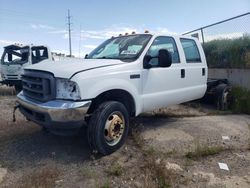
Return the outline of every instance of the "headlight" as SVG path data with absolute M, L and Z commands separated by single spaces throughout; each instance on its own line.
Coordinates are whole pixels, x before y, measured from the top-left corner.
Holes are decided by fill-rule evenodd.
M 57 78 L 56 81 L 56 98 L 59 99 L 66 99 L 77 100 L 81 99 L 80 95 L 80 91 L 78 86 L 77 83 L 74 82 L 67 79 L 65 79 Z

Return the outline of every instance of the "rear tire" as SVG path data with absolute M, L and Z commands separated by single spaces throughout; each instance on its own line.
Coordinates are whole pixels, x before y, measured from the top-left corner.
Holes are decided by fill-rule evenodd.
M 229 105 L 230 101 L 230 92 L 231 88 L 226 84 L 219 84 L 216 88 L 216 96 L 217 100 L 216 101 L 217 105 L 217 109 L 220 110 L 225 111 L 223 110 L 228 110 Z
M 126 108 L 122 103 L 114 101 L 108 101 L 110 102 L 105 102 L 100 105 L 91 116 L 90 121 L 88 125 L 88 141 L 91 148 L 93 152 L 97 152 L 103 155 L 108 155 L 114 152 L 120 148 L 124 143 L 127 137 L 129 129 L 129 116 L 128 112 Z

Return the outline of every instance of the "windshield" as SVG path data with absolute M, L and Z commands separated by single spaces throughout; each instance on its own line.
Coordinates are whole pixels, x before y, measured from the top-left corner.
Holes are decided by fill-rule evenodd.
M 124 36 L 113 38 L 107 40 L 91 52 L 87 57 L 89 59 L 112 59 L 129 60 L 133 60 L 139 57 L 139 56 L 152 36 L 149 34 L 141 34 L 139 35 L 134 35 Z
M 7 47 L 6 46 L 1 59 L 1 64 L 23 64 L 27 62 L 28 62 L 29 54 L 29 47 L 25 46 L 27 47 L 10 46 Z

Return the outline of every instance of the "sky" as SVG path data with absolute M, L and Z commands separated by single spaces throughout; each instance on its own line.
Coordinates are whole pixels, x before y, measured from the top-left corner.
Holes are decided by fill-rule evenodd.
M 91 51 L 98 45 L 106 39 L 127 32 L 131 33 L 133 31 L 140 33 L 148 30 L 153 33 L 180 34 L 225 19 L 245 13 L 250 11 L 250 0 L 125 0 L 52 0 L 44 0 L 40 1 L 28 0 L 0 0 L 0 54 L 3 50 L 3 46 L 14 43 L 19 43 L 28 44 L 30 43 L 49 46 L 53 52 L 69 54 L 69 50 L 67 26 L 67 11 L 70 10 L 72 25 L 72 52 L 77 57 L 82 57 Z

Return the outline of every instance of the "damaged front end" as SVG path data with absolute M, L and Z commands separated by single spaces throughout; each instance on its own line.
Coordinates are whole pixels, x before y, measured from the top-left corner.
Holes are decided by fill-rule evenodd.
M 22 78 L 23 86 L 23 91 L 17 95 L 17 101 L 20 110 L 23 115 L 28 119 L 46 128 L 51 129 L 69 129 L 78 128 L 82 126 L 85 121 L 85 117 L 89 108 L 91 104 L 91 100 L 81 100 L 78 84 L 68 79 L 59 78 L 55 78 L 51 73 L 43 71 L 25 70 Z

